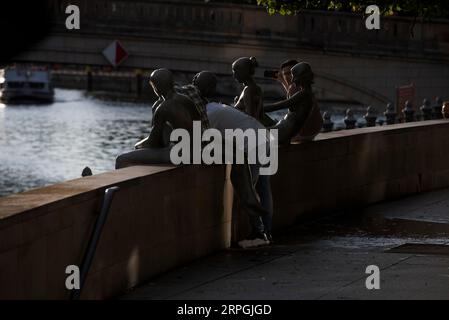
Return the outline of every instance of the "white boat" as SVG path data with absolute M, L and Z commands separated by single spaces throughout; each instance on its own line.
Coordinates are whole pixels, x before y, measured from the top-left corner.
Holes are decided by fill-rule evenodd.
M 29 67 L 22 68 L 18 67 L 7 67 L 0 76 L 0 99 L 5 103 L 52 103 L 54 96 L 54 90 L 51 83 L 51 74 L 49 70 Z

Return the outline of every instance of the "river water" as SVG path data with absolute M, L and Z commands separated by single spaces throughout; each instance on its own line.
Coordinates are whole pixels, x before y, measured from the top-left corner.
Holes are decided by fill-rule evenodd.
M 79 178 L 84 167 L 89 166 L 95 174 L 114 169 L 116 155 L 131 150 L 136 142 L 148 134 L 151 117 L 151 103 L 142 104 L 106 101 L 88 96 L 81 90 L 55 89 L 55 102 L 49 105 L 19 105 L 7 106 L 0 103 L 0 196 L 6 195 L 71 179 Z M 336 107 L 323 104 L 322 111 L 331 110 L 336 127 L 343 126 L 344 112 Z M 280 111 L 270 115 L 279 120 L 286 111 Z M 360 110 L 354 114 L 360 119 L 364 110 Z
M 147 134 L 151 117 L 151 109 L 150 104 L 141 104 L 118 102 L 107 102 L 86 96 L 82 91 L 75 90 L 55 89 L 55 102 L 49 105 L 21 105 L 7 106 L 0 103 L 0 196 L 22 191 L 80 177 L 83 168 L 88 165 L 95 174 L 114 169 L 115 158 L 118 154 L 131 149 L 136 141 Z

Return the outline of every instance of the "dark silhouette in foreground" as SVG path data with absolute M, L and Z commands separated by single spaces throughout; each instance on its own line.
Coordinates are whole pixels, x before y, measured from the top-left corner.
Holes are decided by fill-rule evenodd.
M 234 157 L 230 177 L 236 195 L 243 209 L 248 215 L 251 228 L 251 232 L 248 238 L 238 243 L 242 247 L 251 247 L 269 244 L 272 238 L 271 233 L 273 205 L 269 176 L 265 176 L 259 175 L 260 164 L 249 164 L 247 160 L 244 164 L 237 164 Z M 222 132 L 227 129 L 265 129 L 263 125 L 251 116 L 232 107 L 214 102 L 211 102 L 206 105 L 207 114 L 211 128 L 217 129 Z M 203 71 L 196 75 L 194 83 L 204 100 L 209 100 L 215 95 L 216 81 L 214 81 L 215 77 L 211 72 Z M 266 141 L 269 150 L 269 137 Z M 248 156 L 246 153 L 246 161 Z

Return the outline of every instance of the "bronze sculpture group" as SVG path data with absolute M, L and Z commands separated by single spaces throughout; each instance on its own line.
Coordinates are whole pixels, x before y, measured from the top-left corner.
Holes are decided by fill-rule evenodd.
M 235 98 L 233 107 L 209 101 L 214 95 L 217 82 L 216 76 L 208 71 L 202 71 L 195 76 L 191 84 L 180 87 L 175 86 L 172 73 L 166 69 L 158 69 L 151 73 L 149 82 L 158 98 L 152 107 L 153 117 L 149 136 L 135 144 L 135 150 L 118 156 L 115 163 L 117 169 L 135 165 L 170 163 L 170 152 L 174 144 L 170 140 L 170 131 L 177 129 L 183 129 L 192 134 L 193 121 L 201 121 L 202 129 L 210 127 L 217 129 L 256 129 L 260 128 L 277 129 L 279 144 L 288 144 L 292 140 L 313 140 L 314 136 L 321 130 L 322 120 L 318 105 L 312 90 L 313 74 L 311 67 L 307 62 L 299 62 L 292 60 L 282 65 L 276 76 L 285 88 L 286 94 L 285 100 L 270 104 L 263 104 L 263 92 L 254 79 L 255 69 L 258 65 L 255 57 L 242 57 L 232 63 L 232 72 L 235 80 L 243 85 L 243 91 Z M 273 208 L 269 175 L 263 176 L 255 173 L 260 164 L 254 165 L 247 161 L 241 165 L 234 161 L 231 170 L 231 181 L 242 206 L 248 214 L 252 230 L 250 236 L 242 242 L 241 247 L 259 246 L 272 243 L 271 222 Z M 277 123 L 272 120 L 265 113 L 288 108 L 286 116 Z M 209 116 L 215 117 L 209 125 Z

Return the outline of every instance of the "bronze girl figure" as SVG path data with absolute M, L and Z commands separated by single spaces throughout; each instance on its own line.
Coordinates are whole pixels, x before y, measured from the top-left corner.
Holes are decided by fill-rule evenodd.
M 264 118 L 263 103 L 263 94 L 262 90 L 255 82 L 253 78 L 258 63 L 255 57 L 242 57 L 233 62 L 232 67 L 233 75 L 236 80 L 244 85 L 244 88 L 239 97 L 236 97 L 236 101 L 234 107 L 250 115 L 260 121 Z
M 282 101 L 265 105 L 264 110 L 266 112 L 270 112 L 283 109 L 288 108 L 288 112 L 284 118 L 271 128 L 274 129 L 278 129 L 278 138 L 279 144 L 289 144 L 291 139 L 301 131 L 305 126 L 306 121 L 314 108 L 318 112 L 312 113 L 312 116 L 317 119 L 312 119 L 306 131 L 316 134 L 321 129 L 322 123 L 321 115 L 320 115 L 317 101 L 312 91 L 312 87 L 314 75 L 310 65 L 306 62 L 300 62 L 291 68 L 292 81 L 299 90 L 287 99 Z

